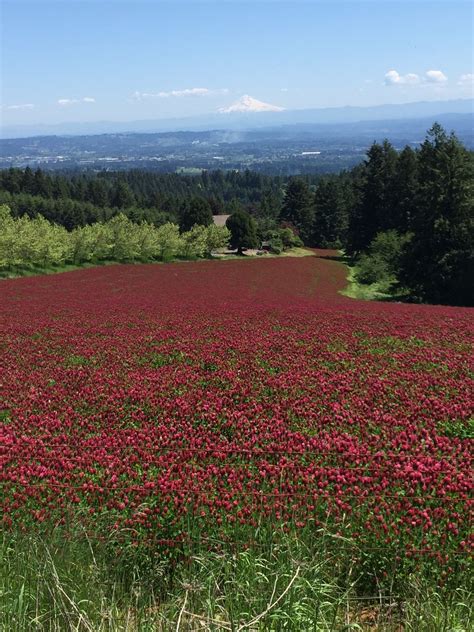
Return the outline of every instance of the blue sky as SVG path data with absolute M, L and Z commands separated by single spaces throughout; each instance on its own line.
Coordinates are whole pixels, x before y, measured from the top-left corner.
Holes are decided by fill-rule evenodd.
M 177 117 L 208 113 L 227 106 L 245 94 L 288 109 L 352 105 L 367 105 L 456 98 L 472 96 L 472 5 L 468 2 L 424 0 L 306 1 L 254 0 L 250 2 L 222 0 L 211 2 L 176 0 L 169 2 L 146 0 L 70 0 L 44 1 L 4 0 L 2 20 L 1 116 L 3 124 L 51 123 L 69 121 L 128 120 Z

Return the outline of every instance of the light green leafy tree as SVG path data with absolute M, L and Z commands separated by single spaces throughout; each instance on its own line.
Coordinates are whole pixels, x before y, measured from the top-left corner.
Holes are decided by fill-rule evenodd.
M 10 208 L 5 205 L 0 205 L 0 268 L 7 268 L 13 265 L 13 255 L 15 235 L 15 223 L 11 215 Z
M 180 255 L 186 259 L 191 259 L 205 256 L 207 249 L 207 227 L 202 225 L 194 225 L 190 230 L 183 233 L 181 235 L 182 240 L 181 245 Z
M 230 230 L 226 227 L 220 227 L 213 224 L 206 228 L 206 254 L 210 256 L 213 251 L 228 247 L 229 242 L 230 238 Z
M 159 260 L 166 261 L 176 257 L 181 250 L 181 242 L 182 242 L 178 226 L 171 223 L 166 223 L 158 228 L 156 231 L 156 256 Z
M 83 262 L 89 262 L 94 259 L 96 242 L 96 226 L 102 226 L 97 224 L 93 226 L 88 225 L 79 228 L 75 228 L 69 235 L 69 254 L 68 259 L 75 264 L 79 264 Z
M 139 250 L 136 237 L 137 237 L 135 229 L 136 225 L 131 222 L 124 214 L 120 213 L 108 221 L 105 225 L 107 230 L 109 242 L 111 246 L 110 252 L 111 258 L 117 261 L 130 261 L 138 258 L 139 254 Z
M 142 222 L 134 227 L 134 232 L 135 240 L 139 255 L 139 259 L 142 261 L 150 261 L 156 258 L 159 250 L 159 240 L 158 231 L 155 226 L 146 222 Z
M 107 227 L 107 223 L 95 223 L 89 226 L 85 226 L 82 230 L 90 230 L 90 238 L 92 242 L 92 261 L 99 261 L 113 258 L 112 257 L 112 249 L 113 245 L 110 237 L 110 233 Z
M 41 266 L 58 265 L 65 262 L 68 254 L 68 233 L 64 227 L 48 222 L 43 216 L 39 215 L 28 222 L 27 229 L 24 234 L 28 236 L 28 241 L 31 248 L 31 259 L 30 263 Z

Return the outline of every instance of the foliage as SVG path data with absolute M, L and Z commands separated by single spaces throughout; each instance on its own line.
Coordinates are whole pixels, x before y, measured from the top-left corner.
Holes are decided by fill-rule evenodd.
M 302 240 L 306 244 L 310 244 L 312 236 L 312 229 L 314 217 L 313 198 L 307 182 L 300 178 L 291 178 L 287 186 L 280 214 L 280 220 L 288 222 L 296 228 Z
M 210 256 L 213 250 L 225 247 L 229 239 L 229 230 L 212 225 L 208 227 L 195 225 L 191 230 L 180 234 L 178 225 L 167 223 L 157 228 L 153 225 L 146 222 L 134 223 L 123 214 L 118 214 L 107 222 L 100 222 L 76 228 L 69 233 L 64 227 L 50 223 L 40 215 L 31 220 L 27 215 L 18 218 L 13 218 L 7 206 L 0 206 L 0 269 L 7 270 L 17 267 L 56 266 L 66 263 L 78 264 L 110 260 L 122 262 L 133 261 L 167 261 L 176 257 L 191 258 Z
M 403 283 L 419 298 L 426 301 L 466 305 L 474 305 L 474 295 L 468 281 L 474 277 L 474 158 L 461 144 L 453 134 L 448 136 L 440 125 L 434 124 L 420 150 L 418 164 L 419 187 L 416 199 L 417 203 L 412 222 L 414 237 L 405 251 L 400 273 Z
M 381 282 L 388 288 L 397 278 L 413 299 L 429 302 L 464 305 L 473 305 L 474 297 L 468 280 L 474 277 L 474 223 L 473 154 L 467 151 L 452 133 L 449 137 L 440 125 L 434 123 L 418 153 L 407 147 L 398 155 L 386 140 L 381 146 L 375 142 L 369 150 L 366 162 L 353 181 L 356 201 L 350 212 L 346 251 L 356 259 L 358 280 L 366 283 Z M 401 252 L 396 243 L 395 233 L 401 236 L 410 234 L 411 238 L 404 241 Z M 380 249 L 381 243 L 374 237 L 381 233 L 386 235 L 385 244 L 392 252 Z
M 367 152 L 367 159 L 364 164 L 363 177 L 359 183 L 360 188 L 358 201 L 352 210 L 349 225 L 347 247 L 349 254 L 358 254 L 367 249 L 377 233 L 392 228 L 397 228 L 393 221 L 394 215 L 393 209 L 395 205 L 394 186 L 395 171 L 397 162 L 397 153 L 393 147 L 388 141 L 384 141 L 382 145 L 374 143 Z
M 181 238 L 180 255 L 186 259 L 192 259 L 202 257 L 207 254 L 208 249 L 207 246 L 207 230 L 205 225 L 194 224 L 192 228 L 186 232 L 182 233 Z
M 204 171 L 199 175 L 191 176 L 174 173 L 161 174 L 137 169 L 124 172 L 104 171 L 97 173 L 71 171 L 57 174 L 39 169 L 33 172 L 28 166 L 25 170 L 12 168 L 0 171 L 0 201 L 9 205 L 15 214 L 41 214 L 49 220 L 62 225 L 69 229 L 97 221 L 104 221 L 120 211 L 138 223 L 143 220 L 159 225 L 168 222 L 176 223 L 184 208 L 188 207 L 191 200 L 201 199 L 216 213 L 230 214 L 240 207 L 247 210 L 253 207 L 263 210 L 264 215 L 278 216 L 282 198 L 281 188 L 286 179 L 279 176 L 272 177 L 248 171 Z
M 230 230 L 226 227 L 219 227 L 213 224 L 207 227 L 206 234 L 206 254 L 210 255 L 213 252 L 227 247 L 229 243 L 230 237 Z
M 391 286 L 397 282 L 397 275 L 399 271 L 403 250 L 410 247 L 411 234 L 400 235 L 396 230 L 389 230 L 385 232 L 378 233 L 369 246 L 368 251 L 360 256 L 357 262 L 356 280 L 365 284 L 379 283 L 379 289 L 389 290 Z
M 230 244 L 232 248 L 236 248 L 241 255 L 244 248 L 256 248 L 258 245 L 256 221 L 245 211 L 240 210 L 230 215 L 226 222 L 226 226 L 230 232 Z
M 276 254 L 280 254 L 286 250 L 303 246 L 303 242 L 293 229 L 288 226 L 279 225 L 275 219 L 268 217 L 264 218 L 259 218 L 257 222 L 257 236 L 260 243 L 264 242 L 268 242 L 270 247 L 270 251 Z
M 213 222 L 211 207 L 209 203 L 206 199 L 200 197 L 196 197 L 190 200 L 189 205 L 186 205 L 181 217 L 180 227 L 183 232 L 191 230 L 195 225 L 210 226 Z
M 351 182 L 346 178 L 340 177 L 324 178 L 319 182 L 315 192 L 314 207 L 314 217 L 312 231 L 312 243 L 317 246 L 327 248 L 341 248 L 346 241 L 348 228 L 349 212 L 352 202 Z

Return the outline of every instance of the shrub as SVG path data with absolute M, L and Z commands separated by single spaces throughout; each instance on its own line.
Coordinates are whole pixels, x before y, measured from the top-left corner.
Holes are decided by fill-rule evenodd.
M 381 283 L 388 287 L 397 281 L 402 254 L 407 247 L 411 238 L 411 234 L 400 234 L 394 230 L 378 233 L 371 243 L 368 252 L 361 255 L 357 262 L 357 268 L 356 277 L 357 281 L 364 284 Z

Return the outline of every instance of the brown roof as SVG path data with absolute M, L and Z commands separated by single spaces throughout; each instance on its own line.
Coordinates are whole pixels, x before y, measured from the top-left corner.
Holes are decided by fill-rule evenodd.
M 222 227 L 226 225 L 226 222 L 230 215 L 213 215 L 213 220 L 215 225 Z

